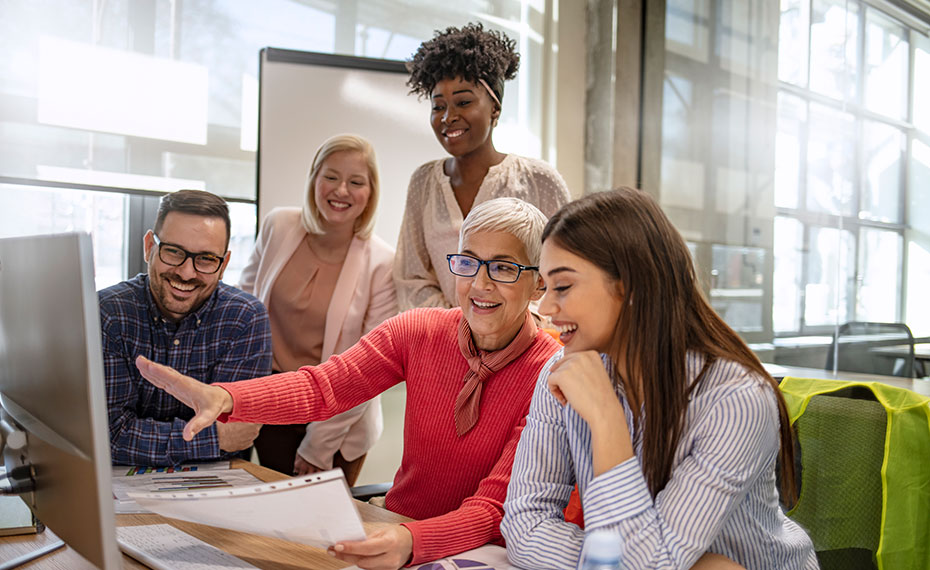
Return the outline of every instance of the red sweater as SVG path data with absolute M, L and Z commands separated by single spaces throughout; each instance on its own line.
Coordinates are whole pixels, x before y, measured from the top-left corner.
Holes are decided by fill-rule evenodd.
M 413 564 L 432 560 L 501 540 L 499 526 L 516 447 L 523 428 L 537 377 L 543 365 L 559 349 L 558 343 L 541 330 L 531 347 L 483 384 L 478 424 L 462 437 L 457 436 L 453 418 L 454 404 L 469 366 L 458 348 L 457 326 L 463 312 L 457 309 L 413 309 L 388 320 L 364 336 L 355 346 L 319 365 L 255 380 L 222 384 L 234 398 L 231 421 L 286 424 L 323 420 L 354 407 L 405 380 L 407 393 L 402 462 L 386 499 L 387 509 L 419 520 L 404 525 L 413 533 Z

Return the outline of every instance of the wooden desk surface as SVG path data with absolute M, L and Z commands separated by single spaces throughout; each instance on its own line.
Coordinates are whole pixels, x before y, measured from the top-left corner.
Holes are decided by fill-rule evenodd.
M 320 549 L 283 540 L 216 528 L 162 517 L 155 514 L 116 514 L 116 526 L 128 526 L 146 524 L 169 523 L 185 532 L 236 556 L 261 569 L 276 570 L 318 569 L 323 570 L 344 568 L 348 565 L 330 556 Z M 66 546 L 27 564 L 23 567 L 32 570 L 91 570 L 95 567 L 70 548 Z M 0 538 L 0 563 L 35 550 L 57 539 L 49 529 L 43 533 Z M 403 522 L 411 519 L 357 500 L 356 504 L 367 532 L 379 525 Z M 241 460 L 233 460 L 232 467 L 245 469 L 263 481 L 273 481 L 287 478 L 278 472 Z M 123 568 L 148 568 L 124 555 Z

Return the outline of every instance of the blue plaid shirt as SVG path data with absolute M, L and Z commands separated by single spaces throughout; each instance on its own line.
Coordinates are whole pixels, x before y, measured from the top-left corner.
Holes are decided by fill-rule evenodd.
M 211 296 L 198 310 L 176 323 L 163 319 L 149 290 L 147 274 L 140 274 L 131 279 L 100 291 L 99 298 L 109 424 L 111 459 L 114 464 L 158 466 L 175 465 L 187 461 L 205 461 L 229 458 L 232 454 L 220 451 L 215 425 L 202 431 L 190 442 L 183 441 L 182 434 L 183 426 L 193 415 L 194 411 L 142 378 L 134 363 L 136 356 L 142 355 L 156 362 L 166 364 L 205 383 L 233 381 L 268 375 L 271 371 L 271 342 L 270 327 L 266 310 L 256 298 L 221 282 Z

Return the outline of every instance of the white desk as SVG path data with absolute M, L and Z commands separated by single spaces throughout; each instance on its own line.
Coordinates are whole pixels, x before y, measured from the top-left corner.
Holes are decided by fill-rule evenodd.
M 823 369 L 785 366 L 769 363 L 762 363 L 766 370 L 776 379 L 787 377 L 813 378 L 846 381 L 867 382 L 878 382 L 897 387 L 911 390 L 926 395 L 930 395 L 930 381 L 926 380 L 840 371 L 835 373 Z

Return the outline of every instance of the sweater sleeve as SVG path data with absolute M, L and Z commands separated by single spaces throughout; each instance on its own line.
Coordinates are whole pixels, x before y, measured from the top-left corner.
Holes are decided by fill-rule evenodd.
M 340 355 L 335 355 L 320 365 L 303 367 L 298 370 L 240 382 L 217 384 L 233 396 L 234 405 L 232 413 L 220 417 L 221 421 L 236 421 L 272 424 L 290 424 L 324 420 L 354 407 L 372 398 L 392 386 L 404 380 L 405 349 L 395 330 L 395 317 L 372 330 L 352 347 Z
M 409 183 L 404 214 L 399 234 L 393 272 L 399 310 L 403 311 L 417 307 L 440 307 L 449 308 L 451 305 L 442 292 L 436 272 L 437 268 L 433 267 L 425 237 L 423 223 L 425 195 L 429 190 L 429 169 L 432 163 L 427 163 L 414 172 Z
M 571 201 L 571 195 L 564 180 L 559 172 L 543 161 L 532 159 L 527 159 L 524 165 L 527 170 L 526 174 L 530 193 L 530 201 L 539 208 L 542 213 L 548 218 L 555 214 L 561 207 Z
M 464 500 L 459 508 L 443 515 L 413 522 L 402 523 L 413 535 L 413 551 L 410 564 L 417 564 L 475 548 L 501 539 L 500 524 L 503 514 L 503 507 L 516 449 L 525 424 L 524 417 L 514 427 L 500 457 L 489 474 L 480 482 L 474 494 Z

